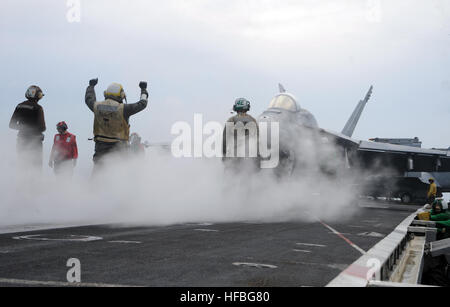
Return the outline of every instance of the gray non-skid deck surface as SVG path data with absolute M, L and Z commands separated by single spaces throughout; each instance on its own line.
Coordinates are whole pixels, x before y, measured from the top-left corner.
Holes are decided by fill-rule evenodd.
M 66 263 L 69 258 L 78 258 L 81 263 L 81 278 L 83 283 L 97 283 L 118 285 L 202 287 L 221 286 L 278 286 L 324 286 L 349 265 L 360 257 L 361 253 L 321 223 L 286 222 L 282 223 L 233 223 L 208 225 L 202 224 L 189 224 L 164 227 L 122 227 L 111 225 L 42 230 L 31 232 L 0 235 L 0 286 L 33 285 L 32 281 L 66 282 L 67 267 Z M 361 208 L 358 214 L 345 222 L 328 224 L 362 249 L 367 251 L 389 233 L 406 217 L 418 208 L 399 205 L 375 205 Z M 75 239 L 79 236 L 95 236 L 103 239 L 89 242 L 41 240 L 42 239 Z M 251 266 L 244 263 L 271 265 L 267 267 Z M 18 239 L 13 237 L 40 235 Z

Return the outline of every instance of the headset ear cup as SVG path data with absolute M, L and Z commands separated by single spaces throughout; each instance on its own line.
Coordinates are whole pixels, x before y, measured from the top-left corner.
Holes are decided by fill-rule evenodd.
M 29 87 L 26 93 L 26 98 L 29 99 L 34 99 L 36 95 L 36 92 L 34 88 L 33 87 Z

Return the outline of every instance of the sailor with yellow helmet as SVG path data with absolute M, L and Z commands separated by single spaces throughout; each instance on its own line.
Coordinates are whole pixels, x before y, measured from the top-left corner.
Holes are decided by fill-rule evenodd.
M 133 115 L 143 110 L 147 107 L 148 99 L 147 82 L 140 82 L 141 94 L 140 100 L 136 103 L 130 104 L 124 104 L 126 97 L 123 87 L 117 83 L 112 83 L 104 93 L 105 101 L 97 101 L 94 87 L 98 84 L 98 79 L 91 79 L 86 92 L 85 101 L 90 110 L 94 113 L 94 129 L 95 153 L 93 159 L 96 166 L 102 162 L 104 156 L 115 152 L 119 152 L 127 148 L 129 137 L 129 118 Z

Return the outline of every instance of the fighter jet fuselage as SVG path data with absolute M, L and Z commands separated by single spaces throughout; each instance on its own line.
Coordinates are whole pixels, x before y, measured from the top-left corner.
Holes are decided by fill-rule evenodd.
M 271 100 L 269 108 L 258 117 L 258 123 L 279 123 L 279 137 L 280 163 L 278 169 L 283 169 L 292 175 L 294 169 L 304 172 L 305 167 L 312 167 L 318 169 L 332 170 L 357 168 L 374 172 L 386 171 L 390 173 L 400 175 L 406 172 L 441 172 L 450 171 L 450 151 L 415 148 L 406 146 L 377 143 L 352 139 L 351 136 L 364 107 L 370 99 L 373 87 L 371 87 L 365 99 L 360 102 L 347 123 L 342 133 L 338 133 L 320 128 L 314 116 L 308 111 L 300 107 L 294 95 L 287 93 L 280 84 L 280 93 Z
M 305 109 L 301 108 L 294 95 L 283 92 L 274 97 L 271 101 L 268 109 L 261 114 L 258 118 L 259 124 L 263 123 L 267 123 L 267 127 L 271 127 L 270 123 L 278 123 L 279 127 L 280 165 L 279 163 L 278 172 L 292 174 L 294 168 L 299 166 L 300 156 L 308 158 L 310 152 L 316 152 L 320 141 L 320 135 L 316 132 L 320 129 L 314 115 Z M 268 137 L 268 142 L 270 147 L 270 137 Z

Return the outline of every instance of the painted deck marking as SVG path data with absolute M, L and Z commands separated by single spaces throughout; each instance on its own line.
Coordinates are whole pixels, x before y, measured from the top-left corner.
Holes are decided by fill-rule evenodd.
M 45 235 L 37 234 L 36 235 L 32 235 L 22 236 L 13 237 L 13 239 L 18 240 L 26 240 L 47 241 L 52 241 L 73 242 L 87 242 L 103 240 L 103 238 L 102 237 L 90 236 L 69 235 L 68 238 L 48 238 L 42 237 Z
M 294 252 L 307 253 L 311 253 L 311 251 L 307 250 L 305 250 L 293 249 Z
M 385 237 L 386 236 L 380 233 L 374 232 L 362 232 L 364 233 L 359 233 L 358 236 L 374 237 L 381 238 Z
M 245 266 L 259 268 L 265 268 L 276 269 L 277 267 L 278 266 L 268 264 L 250 263 L 244 263 L 236 262 L 232 264 L 236 266 Z
M 345 236 L 349 236 L 354 235 L 350 233 L 340 233 Z M 334 234 L 334 232 L 327 232 L 330 234 Z
M 318 244 L 306 243 L 296 243 L 296 245 L 308 246 L 313 247 L 318 247 L 323 248 L 327 246 L 325 245 Z
M 123 285 L 96 283 L 73 283 L 54 281 L 46 281 L 28 280 L 14 279 L 10 279 L 0 278 L 0 284 L 22 285 L 33 286 L 39 286 L 62 287 L 138 287 L 136 286 Z
M 112 243 L 125 244 L 142 244 L 142 242 L 138 241 L 127 241 L 119 240 L 117 241 L 108 241 L 108 243 Z
M 348 239 L 343 235 L 339 232 L 330 226 L 325 223 L 321 221 L 319 221 L 320 223 L 331 231 L 342 239 L 346 242 L 352 247 L 358 251 L 365 256 L 366 252 L 351 241 Z

